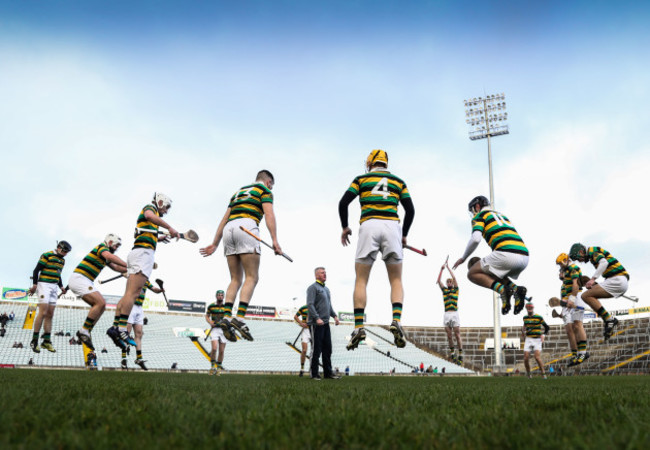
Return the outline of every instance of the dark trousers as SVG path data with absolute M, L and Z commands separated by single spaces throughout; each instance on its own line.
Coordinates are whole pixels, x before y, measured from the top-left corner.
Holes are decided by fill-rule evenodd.
M 313 377 L 318 376 L 319 370 L 319 360 L 322 354 L 322 361 L 324 376 L 328 376 L 332 375 L 331 357 L 332 351 L 331 334 L 329 324 L 325 324 L 320 326 L 315 324 L 310 326 L 312 341 L 312 352 L 310 362 L 311 376 Z

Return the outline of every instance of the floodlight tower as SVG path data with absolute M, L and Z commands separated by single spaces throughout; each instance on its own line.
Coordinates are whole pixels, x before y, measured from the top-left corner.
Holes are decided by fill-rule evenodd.
M 505 93 L 488 95 L 484 97 L 471 98 L 464 101 L 466 112 L 466 123 L 470 126 L 469 135 L 470 140 L 478 140 L 487 138 L 489 178 L 490 204 L 495 208 L 491 151 L 491 137 L 509 134 L 507 122 L 508 116 L 506 110 Z M 494 360 L 493 373 L 500 372 L 505 368 L 502 350 L 500 308 L 499 296 L 493 291 L 494 342 Z

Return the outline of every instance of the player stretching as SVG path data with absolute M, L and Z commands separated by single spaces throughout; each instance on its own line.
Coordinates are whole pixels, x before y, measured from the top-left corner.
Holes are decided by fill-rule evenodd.
M 344 247 L 349 245 L 352 232 L 348 225 L 348 206 L 358 195 L 361 206 L 361 213 L 359 235 L 355 260 L 355 268 L 356 276 L 353 297 L 354 305 L 355 327 L 347 346 L 347 350 L 353 350 L 365 339 L 364 314 L 367 301 L 367 285 L 372 266 L 379 251 L 385 263 L 391 288 L 391 298 L 393 317 L 390 329 L 394 336 L 395 345 L 399 348 L 405 347 L 406 343 L 401 325 L 401 318 L 404 294 L 402 280 L 403 247 L 407 242 L 407 235 L 412 224 L 415 212 L 410 194 L 404 181 L 388 171 L 388 157 L 386 151 L 375 149 L 368 155 L 366 162 L 366 174 L 357 176 L 339 201 L 339 213 L 342 229 L 341 241 Z M 399 226 L 398 203 L 404 207 L 405 213 L 403 228 Z
M 52 319 L 58 298 L 57 293 L 58 286 L 64 295 L 68 290 L 62 286 L 61 273 L 65 263 L 64 257 L 71 251 L 71 246 L 66 240 L 59 241 L 55 250 L 42 254 L 33 272 L 33 285 L 28 291 L 30 296 L 38 291 L 38 314 L 34 322 L 33 329 L 33 336 L 30 346 L 35 353 L 39 353 L 41 348 L 37 345 L 40 331 L 42 325 L 44 330 L 43 339 L 41 346 L 51 352 L 56 351 L 52 345 L 51 338 Z
M 114 254 L 121 245 L 121 238 L 114 234 L 108 234 L 103 242 L 94 247 L 84 258 L 75 269 L 69 280 L 68 285 L 71 291 L 78 296 L 91 307 L 81 329 L 76 334 L 80 341 L 86 345 L 91 351 L 95 350 L 92 342 L 91 335 L 93 328 L 104 312 L 106 307 L 106 302 L 102 295 L 94 286 L 94 281 L 103 269 L 107 265 L 116 272 L 125 273 L 127 269 L 127 263 Z
M 443 321 L 448 340 L 451 358 L 453 362 L 462 365 L 463 359 L 463 355 L 462 342 L 460 334 L 460 325 L 458 309 L 458 301 L 459 293 L 458 284 L 453 272 L 452 272 L 447 263 L 441 267 L 438 277 L 437 282 L 442 291 L 444 303 L 445 312 Z M 446 267 L 452 277 L 446 280 L 446 286 L 441 281 L 442 273 Z M 455 352 L 454 341 L 454 334 L 456 339 L 456 343 L 458 347 L 458 356 Z
M 581 299 L 582 283 L 582 274 L 580 269 L 577 265 L 572 263 L 566 253 L 562 253 L 556 258 L 556 262 L 560 267 L 560 279 L 562 280 L 561 297 L 563 301 L 573 300 L 576 306 L 575 308 L 563 307 L 561 315 L 563 319 L 572 354 L 572 358 L 568 365 L 572 366 L 580 364 L 590 357 L 587 351 L 587 336 L 583 326 L 584 309 L 587 304 Z
M 534 357 L 537 363 L 541 373 L 546 380 L 543 363 L 540 356 L 545 335 L 549 332 L 550 328 L 546 323 L 541 315 L 534 314 L 534 306 L 531 302 L 526 304 L 527 314 L 523 317 L 524 325 L 522 328 L 522 335 L 525 336 L 524 355 L 524 364 L 528 378 L 532 378 L 530 368 L 529 360 L 530 352 L 534 351 Z M 542 326 L 544 330 L 542 333 Z
M 582 300 L 590 306 L 604 321 L 604 339 L 609 340 L 613 333 L 614 329 L 618 324 L 618 320 L 610 315 L 602 305 L 599 299 L 618 297 L 625 294 L 628 288 L 629 275 L 620 262 L 607 251 L 600 247 L 587 247 L 577 242 L 570 248 L 569 257 L 573 260 L 584 263 L 591 262 L 596 270 L 585 286 L 587 290 L 582 295 Z M 597 285 L 596 281 L 601 276 L 605 279 Z M 568 304 L 573 307 L 575 303 L 569 300 Z
M 210 375 L 220 375 L 227 341 L 223 330 L 218 324 L 223 319 L 225 310 L 224 305 L 224 291 L 219 289 L 216 293 L 216 302 L 209 305 L 206 311 L 205 320 L 211 327 L 210 335 L 211 343 L 211 364 Z
M 300 335 L 302 346 L 301 345 L 300 364 L 301 366 L 299 374 L 301 378 L 304 374 L 304 364 L 305 364 L 308 347 L 308 345 L 311 341 L 311 336 L 309 327 L 308 322 L 308 306 L 304 305 L 298 310 L 294 316 L 294 320 L 302 329 Z
M 136 343 L 136 355 L 135 364 L 139 366 L 146 371 L 148 370 L 142 356 L 142 343 L 144 319 L 143 303 L 145 299 L 146 290 L 148 289 L 157 294 L 163 292 L 163 289 L 154 286 L 147 280 L 140 294 L 134 303 L 133 307 L 129 316 L 127 323 L 127 331 L 130 333 L 132 329 L 134 332 L 134 339 Z M 126 365 L 126 361 L 122 360 L 122 365 Z
M 486 197 L 478 196 L 470 201 L 468 208 L 472 217 L 472 234 L 463 256 L 452 266 L 454 270 L 467 259 L 475 250 L 483 237 L 491 248 L 492 253 L 471 266 L 468 273 L 468 279 L 475 284 L 492 290 L 500 294 L 502 301 L 502 314 L 507 314 L 511 308 L 511 298 L 514 293 L 515 299 L 514 314 L 519 314 L 524 306 L 527 291 L 525 287 L 515 285 L 509 278 L 516 279 L 527 266 L 529 259 L 529 253 L 523 241 L 506 216 L 490 208 L 490 203 Z
M 178 239 L 179 233 L 161 218 L 171 209 L 172 200 L 167 196 L 161 193 L 155 193 L 151 204 L 146 205 L 139 214 L 137 221 L 134 246 L 127 257 L 127 282 L 124 294 L 116 306 L 117 329 L 113 326 L 106 332 L 119 347 L 119 340 L 131 346 L 137 345 L 127 330 L 128 319 L 134 304 L 144 287 L 153 270 L 156 246 L 159 240 L 158 235 L 159 226 L 167 229 L 170 236 Z M 161 242 L 168 242 L 166 236 Z M 144 229 L 152 231 L 142 231 Z
M 281 255 L 282 251 L 277 238 L 276 220 L 273 208 L 273 196 L 274 176 L 267 170 L 260 170 L 254 183 L 241 188 L 234 194 L 218 227 L 212 244 L 199 250 L 206 257 L 214 254 L 223 237 L 225 254 L 230 274 L 231 280 L 226 292 L 224 319 L 219 323 L 229 341 L 233 326 L 243 338 L 252 341 L 253 338 L 244 320 L 247 309 L 259 278 L 260 252 L 260 243 L 241 229 L 240 225 L 259 237 L 259 224 L 263 216 L 272 239 L 273 248 L 276 255 Z M 232 319 L 232 312 L 237 294 L 241 290 L 236 317 Z

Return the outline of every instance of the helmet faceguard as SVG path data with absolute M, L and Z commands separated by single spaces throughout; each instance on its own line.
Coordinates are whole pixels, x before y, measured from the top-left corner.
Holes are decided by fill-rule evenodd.
M 108 233 L 110 234 L 107 234 L 104 240 L 105 245 L 109 247 L 110 249 L 114 251 L 118 249 L 121 246 L 122 242 L 121 238 L 117 235 L 112 233 Z
M 562 253 L 558 255 L 556 259 L 556 264 L 564 266 L 568 264 L 569 262 L 569 257 L 566 253 Z
M 155 205 L 158 210 L 164 209 L 164 212 L 161 212 L 161 215 L 167 212 L 171 208 L 172 204 L 172 200 L 166 195 L 157 191 L 154 195 L 153 200 Z
M 61 251 L 66 252 L 66 253 L 70 251 L 72 247 L 71 246 L 67 241 L 63 240 L 57 242 L 57 249 L 61 249 Z

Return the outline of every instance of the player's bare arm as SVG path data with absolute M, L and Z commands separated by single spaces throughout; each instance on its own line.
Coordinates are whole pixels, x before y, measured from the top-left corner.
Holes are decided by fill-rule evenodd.
M 437 283 L 441 289 L 444 289 L 446 287 L 442 284 L 441 280 L 442 274 L 445 268 L 445 265 L 443 265 L 440 270 L 437 280 Z
M 223 231 L 231 212 L 231 207 L 227 208 L 225 213 L 217 228 L 212 244 L 199 250 L 201 255 L 205 257 L 212 255 L 218 247 L 222 239 L 223 235 Z
M 273 248 L 276 255 L 281 255 L 283 253 L 277 238 L 277 228 L 275 216 L 272 204 L 266 202 L 262 204 L 265 220 L 266 225 L 268 230 L 271 235 Z

